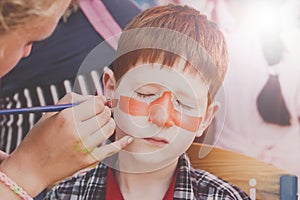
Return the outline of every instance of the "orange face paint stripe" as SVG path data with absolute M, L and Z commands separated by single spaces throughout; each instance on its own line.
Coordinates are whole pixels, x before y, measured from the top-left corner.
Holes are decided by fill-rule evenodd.
M 148 109 L 149 105 L 147 103 L 138 101 L 132 98 L 124 96 L 120 96 L 119 108 L 124 112 L 134 116 L 148 116 Z
M 199 117 L 189 116 L 181 113 L 176 110 L 174 110 L 172 114 L 172 120 L 176 126 L 180 127 L 189 131 L 194 132 L 198 131 L 199 128 L 202 121 L 202 117 Z
M 128 97 L 124 96 L 120 96 L 119 107 L 122 111 L 129 114 L 129 115 L 138 116 L 145 116 L 145 117 L 149 116 L 149 107 L 152 105 L 159 104 L 159 102 L 154 103 L 155 101 L 149 104 L 145 103 L 146 102 L 141 102 L 133 98 Z M 171 113 L 170 120 L 177 126 L 189 131 L 194 132 L 198 131 L 200 125 L 202 121 L 202 117 L 196 117 L 183 114 L 174 109 L 167 106 L 169 110 Z

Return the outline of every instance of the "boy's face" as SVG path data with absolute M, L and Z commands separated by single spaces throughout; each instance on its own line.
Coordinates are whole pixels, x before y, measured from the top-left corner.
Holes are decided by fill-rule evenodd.
M 127 135 L 135 136 L 134 142 L 127 146 L 124 150 L 141 155 L 139 159 L 144 159 L 151 162 L 160 162 L 173 159 L 181 155 L 191 144 L 196 136 L 201 136 L 204 129 L 208 126 L 218 109 L 217 105 L 212 104 L 208 106 L 208 87 L 199 74 L 192 74 L 188 71 L 183 71 L 185 62 L 180 62 L 171 68 L 163 67 L 159 64 L 141 64 L 133 68 L 123 75 L 120 81 L 116 84 L 110 72 L 106 71 L 104 75 L 104 81 L 105 95 L 119 100 L 118 105 L 114 110 L 114 118 L 117 125 L 116 134 L 117 139 Z

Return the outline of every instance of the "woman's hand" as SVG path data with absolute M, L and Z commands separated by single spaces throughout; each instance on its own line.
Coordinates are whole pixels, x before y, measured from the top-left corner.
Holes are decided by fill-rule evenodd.
M 73 94 L 67 94 L 59 103 L 83 102 L 72 108 L 66 109 L 58 113 L 47 113 L 41 119 L 32 129 L 18 148 L 1 164 L 0 169 L 24 188 L 25 191 L 34 196 L 46 187 L 54 182 L 71 175 L 77 171 L 109 156 L 119 151 L 132 141 L 132 137 L 126 136 L 113 143 L 105 145 L 100 145 L 104 142 L 114 133 L 115 127 L 114 121 L 111 117 L 110 109 L 105 105 L 106 99 L 102 96 L 84 96 Z

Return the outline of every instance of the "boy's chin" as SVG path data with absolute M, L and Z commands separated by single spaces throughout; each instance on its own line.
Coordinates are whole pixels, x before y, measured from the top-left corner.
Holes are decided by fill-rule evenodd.
M 123 151 L 120 156 L 121 156 L 120 171 L 132 173 L 144 173 L 153 172 L 164 168 L 172 164 L 177 161 L 179 156 L 162 153 L 161 151 L 151 151 L 153 152 L 143 153 L 136 153 L 126 152 L 125 155 Z

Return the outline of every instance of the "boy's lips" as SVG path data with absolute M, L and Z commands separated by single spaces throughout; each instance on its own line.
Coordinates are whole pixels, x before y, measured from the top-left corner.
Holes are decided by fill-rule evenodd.
M 153 137 L 149 138 L 144 138 L 145 141 L 150 144 L 154 146 L 158 146 L 161 147 L 168 144 L 169 142 L 166 140 L 162 138 L 156 137 Z

